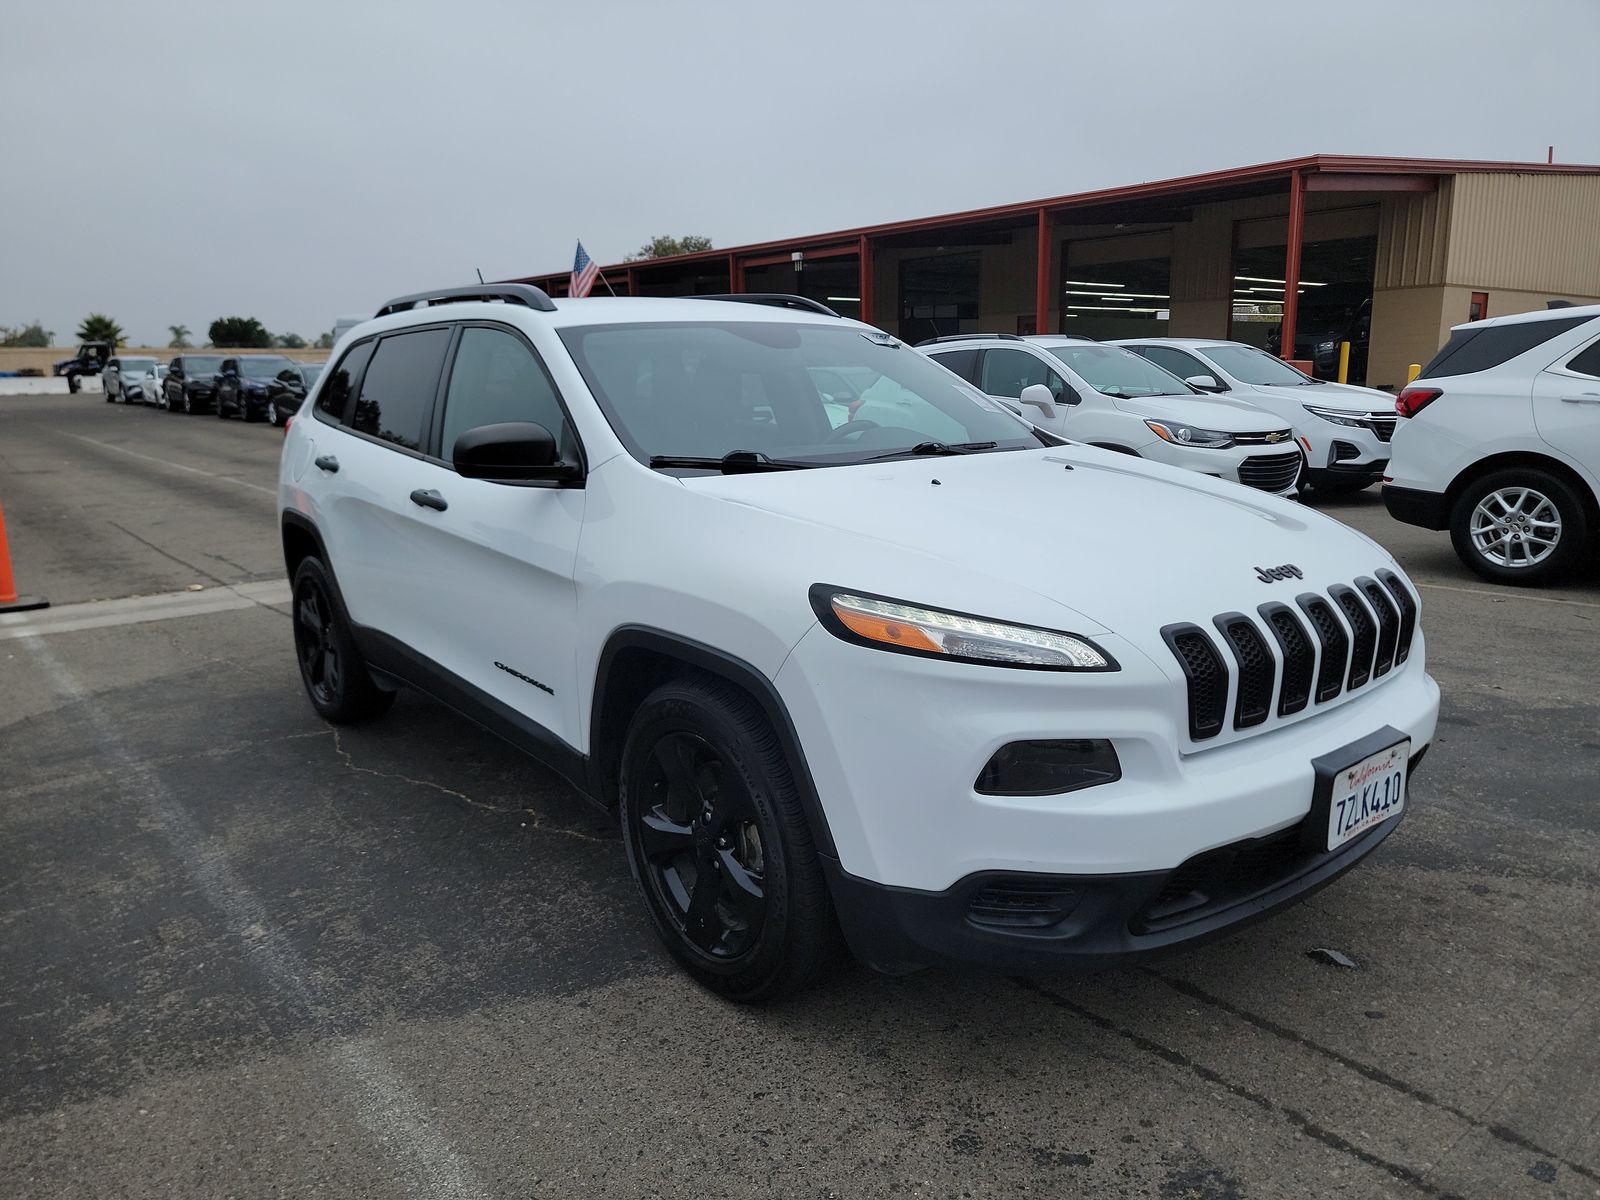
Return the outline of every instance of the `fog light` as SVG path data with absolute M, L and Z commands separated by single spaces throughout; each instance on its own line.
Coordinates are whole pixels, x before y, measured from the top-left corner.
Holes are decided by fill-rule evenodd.
M 1102 739 L 1076 739 L 1012 742 L 996 751 L 980 773 L 974 786 L 979 794 L 1003 796 L 1037 796 L 1061 794 L 1116 781 L 1121 778 L 1120 764 L 1111 741 Z

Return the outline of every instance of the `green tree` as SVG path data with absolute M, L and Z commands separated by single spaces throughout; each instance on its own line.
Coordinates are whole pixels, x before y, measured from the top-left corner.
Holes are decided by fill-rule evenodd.
M 13 328 L 0 326 L 0 346 L 24 348 L 39 348 L 50 347 L 55 332 L 45 330 L 39 321 L 35 320 L 30 324 Z
M 191 332 L 187 325 L 177 324 L 168 327 L 172 337 L 168 348 L 179 349 L 186 349 L 191 348 L 190 336 Z
M 713 248 L 712 239 L 698 235 L 686 235 L 676 238 L 669 235 L 657 235 L 645 244 L 637 251 L 627 256 L 624 261 L 633 261 L 674 256 L 709 250 Z
M 113 347 L 120 346 L 125 338 L 124 330 L 110 317 L 100 313 L 92 313 L 82 321 L 77 330 L 77 336 L 80 341 L 102 341 L 110 343 Z
M 331 349 L 334 344 L 334 339 L 331 332 L 324 332 L 318 336 L 314 344 L 315 348 L 325 350 Z
M 279 348 L 294 350 L 303 349 L 307 344 L 305 339 L 294 333 L 288 333 L 277 336 L 276 340 Z
M 262 349 L 274 347 L 274 339 L 268 330 L 256 318 L 224 317 L 214 320 L 209 327 L 209 338 L 211 345 L 220 348 L 251 348 Z

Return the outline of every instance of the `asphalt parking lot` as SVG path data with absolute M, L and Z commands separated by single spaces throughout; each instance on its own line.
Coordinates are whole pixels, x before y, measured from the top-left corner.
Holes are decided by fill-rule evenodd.
M 1416 781 L 1406 822 L 1365 865 L 1299 907 L 1191 954 L 1102 976 L 1017 978 L 932 972 L 892 980 L 854 969 L 784 1007 L 748 1011 L 715 1001 L 674 969 L 648 928 L 611 821 L 537 766 L 436 704 L 405 695 L 383 722 L 336 732 L 313 716 L 294 666 L 273 501 L 279 435 L 266 427 L 111 405 L 93 394 L 0 398 L 0 490 L 18 583 L 55 607 L 0 623 L 0 1188 L 5 1197 L 128 1196 L 576 1197 L 1543 1197 L 1600 1195 L 1600 905 L 1600 582 L 1529 594 L 1481 583 L 1457 563 L 1445 537 L 1392 523 L 1374 491 L 1324 507 L 1391 548 L 1422 591 L 1431 669 L 1445 692 L 1439 739 Z M 1318 946 L 1348 954 L 1353 970 L 1314 960 Z

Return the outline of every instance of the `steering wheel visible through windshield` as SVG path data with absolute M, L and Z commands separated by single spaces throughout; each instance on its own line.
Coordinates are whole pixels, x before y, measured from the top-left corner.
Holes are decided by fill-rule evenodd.
M 1110 396 L 1134 397 L 1179 395 L 1188 396 L 1203 394 L 1176 376 L 1140 356 L 1120 347 L 1089 343 L 1049 346 L 1049 352 L 1097 391 Z
M 565 328 L 558 332 L 619 438 L 638 460 L 703 459 L 708 467 L 729 455 L 753 455 L 794 466 L 840 465 L 903 454 L 1038 448 L 1043 443 L 1021 421 L 988 405 L 958 378 L 890 336 L 856 327 L 733 321 L 652 323 Z

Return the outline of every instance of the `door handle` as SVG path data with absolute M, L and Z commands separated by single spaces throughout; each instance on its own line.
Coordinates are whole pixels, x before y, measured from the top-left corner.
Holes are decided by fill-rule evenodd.
M 1585 393 L 1564 395 L 1560 397 L 1561 402 L 1577 404 L 1600 404 L 1600 393 Z
M 322 471 L 330 473 L 337 473 L 339 469 L 339 463 L 336 457 L 329 455 L 317 457 L 314 461 L 314 465 Z
M 445 511 L 448 507 L 448 503 L 440 493 L 435 490 L 418 489 L 410 492 L 410 498 L 413 503 L 439 511 Z

